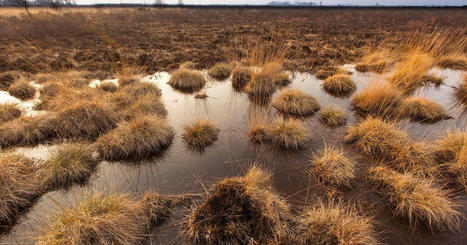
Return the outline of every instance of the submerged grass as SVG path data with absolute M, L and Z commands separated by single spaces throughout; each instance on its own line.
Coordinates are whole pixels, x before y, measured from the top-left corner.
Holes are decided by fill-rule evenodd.
M 277 109 L 280 112 L 286 114 L 297 116 L 309 116 L 313 114 L 320 109 L 320 105 L 317 100 L 313 97 L 300 90 L 296 89 L 283 89 L 272 102 L 273 107 Z
M 136 117 L 130 121 L 121 123 L 117 128 L 97 139 L 97 149 L 101 158 L 108 160 L 137 160 L 142 159 L 159 154 L 169 146 L 173 140 L 174 134 L 173 128 L 169 126 L 165 119 L 160 118 L 156 116 L 141 115 Z
M 449 192 L 436 185 L 435 180 L 421 178 L 409 173 L 399 173 L 386 167 L 374 167 L 369 170 L 370 180 L 376 185 L 376 190 L 384 196 L 396 216 L 407 219 L 412 229 L 416 229 L 419 225 L 423 225 L 432 230 L 438 230 L 447 229 L 452 231 L 459 229 L 462 217 L 455 204 L 449 197 Z

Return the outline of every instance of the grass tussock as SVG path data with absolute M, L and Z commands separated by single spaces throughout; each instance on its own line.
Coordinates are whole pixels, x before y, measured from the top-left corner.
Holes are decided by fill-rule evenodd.
M 438 77 L 434 75 L 428 74 L 422 75 L 420 83 L 425 85 L 426 86 L 430 85 L 431 84 L 436 85 L 434 86 L 438 87 L 443 83 L 443 79 Z
M 404 103 L 403 107 L 405 112 L 409 118 L 415 121 L 419 121 L 428 123 L 432 123 L 452 118 L 453 117 L 449 116 L 442 106 L 428 99 L 420 97 L 410 97 L 406 99 L 405 98 Z
M 182 69 L 189 69 L 193 70 L 196 69 L 196 65 L 195 63 L 190 61 L 187 61 L 185 62 L 181 64 L 180 64 L 179 68 Z
M 289 75 L 285 72 L 281 72 L 277 74 L 275 78 L 276 84 L 279 87 L 283 87 L 289 85 L 292 81 Z
M 391 65 L 393 61 L 389 58 L 390 56 L 390 51 L 386 49 L 385 49 L 378 51 L 371 54 L 363 57 L 361 61 L 355 66 L 355 69 L 360 72 L 368 72 L 383 73 L 387 71 Z
M 304 147 L 309 138 L 309 134 L 303 123 L 298 120 L 290 118 L 286 120 L 281 118 L 271 125 L 270 130 L 270 137 L 271 141 L 274 146 L 288 150 L 297 150 Z
M 458 101 L 458 105 L 461 105 L 463 108 L 465 113 L 466 111 L 467 113 L 467 75 L 465 75 L 463 81 L 460 85 L 456 87 L 455 92 L 455 97 L 456 97 Z
M 144 236 L 146 225 L 143 218 L 139 214 L 139 205 L 127 196 L 120 194 L 111 194 L 95 193 L 84 200 L 75 207 L 71 208 L 64 208 L 51 219 L 51 225 L 45 229 L 44 234 L 38 238 L 38 244 L 105 244 L 136 244 L 140 242 Z
M 462 187 L 464 191 L 467 191 L 467 146 L 464 146 L 461 151 L 457 154 L 455 161 L 449 163 L 447 167 L 447 171 L 450 175 L 454 177 L 455 183 L 456 181 L 458 185 Z
M 431 56 L 425 53 L 415 52 L 406 55 L 400 63 L 397 64 L 395 71 L 388 79 L 394 86 L 400 89 L 407 94 L 413 93 L 414 91 L 420 87 L 428 85 L 425 74 L 433 67 L 434 60 Z
M 342 108 L 336 105 L 326 105 L 320 112 L 318 118 L 320 122 L 327 126 L 332 127 L 336 127 L 341 126 L 345 124 L 347 120 L 345 112 Z
M 6 122 L 13 120 L 21 116 L 22 112 L 17 106 L 16 104 L 0 104 L 0 124 Z
M 238 66 L 234 68 L 232 74 L 232 85 L 235 90 L 240 91 L 238 90 L 243 90 L 245 86 L 249 83 L 251 79 L 252 73 L 251 69 L 248 67 Z
M 432 230 L 440 230 L 445 229 L 458 231 L 461 219 L 461 214 L 457 209 L 456 205 L 449 197 L 449 193 L 445 190 L 435 184 L 434 180 L 417 177 L 409 173 L 399 173 L 386 167 L 379 167 L 374 167 L 369 170 L 369 177 L 376 187 L 376 190 L 385 197 L 389 205 L 397 217 L 401 217 L 407 219 L 412 228 L 416 229 L 418 225 L 423 225 Z
M 212 122 L 208 120 L 199 119 L 195 121 L 190 125 L 185 127 L 182 137 L 190 148 L 198 149 L 202 149 L 207 146 L 213 144 L 217 140 L 218 136 L 219 130 L 216 125 Z
M 317 78 L 323 80 L 327 79 L 329 77 L 339 74 L 350 75 L 351 73 L 341 68 L 333 66 L 326 66 L 328 67 L 324 67 L 317 72 L 316 75 Z
M 171 216 L 173 212 L 173 208 L 183 205 L 187 205 L 191 203 L 191 199 L 186 195 L 166 196 L 158 194 L 159 193 L 149 191 L 144 194 L 142 198 L 138 202 L 139 207 L 142 211 L 143 218 L 147 219 L 145 222 L 151 227 L 156 227 L 161 225 L 165 223 Z
M 42 164 L 39 175 L 44 182 L 45 188 L 50 191 L 61 189 L 68 189 L 74 185 L 83 185 L 87 183 L 94 172 L 95 172 L 98 162 L 92 155 L 91 147 L 81 144 L 66 144 L 56 148 L 52 153 L 50 158 Z
M 127 118 L 133 118 L 138 115 L 152 115 L 164 118 L 166 117 L 168 112 L 165 108 L 165 106 L 161 100 L 160 96 L 156 96 L 151 94 L 146 95 L 138 98 L 135 102 L 128 106 L 128 109 L 125 110 L 125 114 Z
M 7 71 L 9 72 L 4 72 L 0 73 L 0 90 L 8 90 L 9 87 L 17 80 L 21 77 L 19 73 L 14 71 Z
M 154 84 L 146 82 L 139 82 L 135 83 L 130 86 L 124 86 L 122 89 L 123 92 L 134 98 L 138 98 L 149 94 L 159 96 L 162 94 L 161 90 Z
M 21 214 L 33 205 L 35 201 L 41 196 L 42 192 L 40 184 L 38 183 L 36 175 L 37 167 L 32 160 L 21 155 L 7 153 L 0 156 L 0 231 L 14 225 Z
M 348 158 L 345 154 L 343 149 L 332 145 L 328 146 L 325 146 L 325 148 L 315 153 L 310 161 L 309 173 L 314 176 L 322 183 L 327 184 L 338 187 L 348 187 L 351 185 L 351 181 L 355 178 L 356 174 L 356 165 L 354 161 Z
M 98 90 L 99 89 L 106 92 L 112 92 L 112 93 L 117 91 L 118 89 L 118 87 L 115 83 L 111 82 L 103 82 L 98 86 Z
M 118 117 L 109 107 L 104 104 L 93 102 L 82 101 L 67 107 L 57 113 L 54 127 L 55 127 L 57 135 L 62 138 L 83 139 L 94 139 L 116 127 L 118 122 Z
M 98 138 L 97 143 L 97 149 L 101 158 L 108 160 L 137 160 L 142 159 L 159 154 L 169 146 L 173 140 L 174 134 L 173 128 L 169 126 L 165 119 L 154 116 L 145 116 L 141 115 L 136 117 L 130 121 L 121 123 L 117 128 L 106 134 Z
M 206 81 L 202 74 L 200 72 L 193 70 L 184 69 L 180 69 L 172 73 L 171 77 L 168 83 L 170 85 L 174 88 L 182 92 L 188 92 L 190 93 L 198 91 L 202 89 L 206 83 Z
M 377 233 L 374 228 L 374 223 L 371 218 L 360 214 L 354 208 L 345 206 L 342 202 L 333 201 L 327 204 L 320 201 L 304 212 L 299 219 L 299 232 L 300 236 L 299 240 L 303 241 L 299 244 L 313 244 L 342 245 L 354 244 L 367 245 L 375 245 L 380 244 L 377 238 Z
M 442 138 L 435 141 L 434 144 L 434 153 L 438 162 L 443 163 L 455 161 L 459 155 L 463 148 L 467 146 L 467 133 L 459 130 L 453 130 L 447 132 L 446 136 Z
M 129 74 L 119 74 L 121 75 L 117 76 L 119 86 L 124 86 L 133 85 L 139 83 L 141 79 L 139 77 Z
M 464 55 L 449 55 L 451 56 L 443 57 L 437 61 L 437 66 L 438 66 L 445 69 L 454 69 L 467 71 L 467 57 Z
M 246 85 L 245 90 L 251 97 L 256 98 L 269 98 L 276 91 L 277 87 L 277 79 L 279 75 L 283 70 L 282 65 L 277 62 L 268 62 L 263 65 L 258 71 L 253 72 L 251 78 L 250 82 Z
M 0 126 L 0 148 L 6 148 L 16 146 L 30 146 L 45 142 L 50 139 L 56 136 L 56 132 L 55 127 L 54 118 L 47 115 L 32 117 L 20 117 L 14 120 L 5 123 Z
M 433 165 L 433 161 L 432 157 L 433 153 L 431 148 L 424 143 L 416 142 L 412 141 L 407 132 L 398 129 L 394 123 L 390 122 L 386 122 L 377 118 L 368 117 L 368 118 L 356 125 L 349 128 L 343 141 L 355 145 L 361 152 L 378 160 L 383 160 L 392 167 L 399 170 L 415 170 L 428 173 L 432 170 Z
M 208 71 L 208 75 L 217 80 L 224 80 L 228 79 L 231 75 L 232 71 L 232 67 L 230 65 L 221 63 L 223 64 L 217 64 L 209 69 Z
M 14 83 L 8 88 L 8 92 L 13 96 L 18 98 L 22 100 L 27 100 L 33 98 L 36 92 L 36 88 L 31 85 L 27 81 L 23 80 L 21 80 Z
M 324 81 L 322 85 L 324 90 L 331 94 L 335 96 L 348 96 L 353 93 L 356 89 L 356 85 L 354 81 L 351 79 L 349 75 L 344 75 L 338 74 L 340 75 L 336 75 L 329 77 L 325 80 Z
M 297 116 L 308 116 L 312 115 L 320 109 L 320 105 L 317 100 L 313 97 L 300 90 L 296 89 L 283 89 L 272 102 L 273 107 L 282 113 Z
M 356 110 L 362 113 L 367 114 L 371 114 L 376 116 L 391 117 L 398 117 L 402 102 L 402 93 L 387 83 L 372 83 L 359 93 L 352 97 L 351 103 Z
M 193 209 L 192 213 L 188 215 L 186 222 L 186 235 L 189 240 L 197 244 L 244 244 L 247 242 L 253 244 L 271 244 L 279 238 L 287 235 L 288 229 L 287 221 L 290 215 L 288 205 L 283 199 L 273 192 L 271 185 L 271 173 L 257 167 L 252 167 L 244 177 L 238 177 L 228 178 L 220 181 L 211 188 L 204 199 Z

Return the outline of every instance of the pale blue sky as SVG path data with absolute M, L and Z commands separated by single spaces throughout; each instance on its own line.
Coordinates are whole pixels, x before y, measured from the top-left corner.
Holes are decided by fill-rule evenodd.
M 348 1 L 340 0 L 323 0 L 323 5 L 349 4 L 360 5 L 375 5 L 377 2 L 381 5 L 467 5 L 467 0 L 346 0 Z M 184 0 L 184 4 L 238 4 L 242 5 L 249 4 L 264 4 L 269 2 L 273 0 Z M 111 3 L 151 3 L 155 1 L 151 0 L 75 0 L 79 4 Z M 179 0 L 162 0 L 166 3 L 177 3 Z M 318 3 L 320 0 L 314 0 L 312 1 Z M 296 0 L 289 0 L 290 2 L 294 2 Z M 305 0 L 299 0 L 302 1 L 307 1 Z

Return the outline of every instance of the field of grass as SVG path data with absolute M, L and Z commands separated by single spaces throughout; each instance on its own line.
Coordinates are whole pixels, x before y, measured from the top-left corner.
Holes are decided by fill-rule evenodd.
M 467 14 L 463 8 L 317 8 L 304 9 L 232 8 L 66 8 L 57 9 L 33 8 L 29 17 L 20 9 L 0 7 L 0 244 L 249 244 L 369 244 L 465 244 L 467 231 L 467 102 Z

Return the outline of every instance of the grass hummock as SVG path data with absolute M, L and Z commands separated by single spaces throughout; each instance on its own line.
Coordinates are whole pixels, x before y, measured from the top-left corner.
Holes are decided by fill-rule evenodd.
M 182 92 L 191 93 L 196 92 L 202 89 L 206 83 L 206 81 L 202 74 L 200 72 L 193 70 L 184 69 L 180 69 L 172 73 L 170 80 L 169 79 L 168 84 L 172 86 L 173 88 Z
M 280 73 L 276 75 L 275 79 L 276 83 L 277 86 L 282 87 L 289 85 L 292 81 L 289 75 L 285 72 L 280 72 Z
M 12 104 L 8 103 L 9 104 L 0 104 L 0 124 L 6 122 L 13 120 L 21 116 L 22 112 L 17 106 L 16 104 Z
M 271 185 L 271 173 L 257 167 L 252 167 L 244 177 L 235 177 L 223 179 L 217 183 L 207 192 L 206 196 L 192 211 L 188 216 L 185 223 L 186 224 L 185 233 L 189 241 L 198 244 L 217 244 L 221 245 L 234 244 L 243 244 L 247 241 L 252 244 L 271 244 L 279 238 L 287 235 L 288 231 L 288 226 L 287 221 L 290 217 L 288 204 L 279 196 L 273 192 Z
M 143 96 L 136 99 L 132 104 L 128 106 L 124 113 L 127 118 L 133 118 L 138 115 L 153 115 L 161 117 L 166 117 L 168 113 L 165 106 L 161 100 L 160 96 L 155 95 L 151 94 L 148 94 Z
M 218 136 L 219 130 L 215 124 L 211 121 L 202 119 L 199 119 L 194 121 L 191 125 L 185 127 L 182 137 L 189 147 L 194 149 L 198 149 L 202 150 L 205 147 L 212 144 L 217 140 Z
M 309 169 L 309 173 L 317 178 L 321 183 L 328 184 L 339 187 L 349 187 L 352 181 L 356 175 L 356 166 L 355 162 L 347 157 L 346 156 L 343 149 L 332 145 L 330 145 L 321 150 L 314 154 L 312 159 L 310 161 L 311 165 Z
M 252 73 L 251 68 L 247 67 L 238 66 L 233 69 L 232 76 L 232 86 L 235 90 L 239 91 L 243 90 L 245 86 L 249 83 L 251 79 Z
M 333 76 L 337 74 L 342 74 L 349 75 L 352 73 L 348 71 L 339 67 L 333 66 L 326 66 L 328 67 L 324 67 L 317 72 L 316 75 L 317 78 L 323 80 L 327 79 L 329 77 Z
M 423 225 L 432 230 L 441 230 L 445 229 L 452 230 L 458 230 L 462 217 L 455 204 L 449 197 L 449 192 L 438 186 L 434 180 L 417 177 L 409 172 L 403 173 L 399 173 L 386 167 L 374 167 L 369 170 L 369 177 L 376 187 L 376 191 L 383 195 L 396 216 L 407 219 L 412 229 L 416 229 L 418 225 Z
M 153 156 L 158 154 L 165 150 L 171 143 L 174 137 L 174 131 L 168 124 L 165 119 L 154 116 L 141 115 L 136 117 L 130 121 L 121 123 L 117 128 L 102 136 L 97 139 L 97 150 L 101 158 L 114 161 L 117 160 L 138 160 Z
M 438 66 L 442 68 L 447 69 L 467 70 L 467 57 L 464 55 L 450 55 L 452 56 L 443 57 L 438 60 L 437 65 Z
M 302 123 L 298 120 L 290 118 L 286 120 L 281 118 L 271 125 L 270 132 L 270 136 L 272 143 L 274 146 L 288 150 L 297 150 L 304 147 L 309 138 L 309 134 L 307 130 Z
M 49 115 L 31 117 L 33 116 L 21 117 L 5 123 L 0 126 L 0 148 L 7 148 L 15 146 L 31 146 L 43 143 L 52 138 L 56 137 L 56 132 L 54 120 L 54 117 L 50 117 Z
M 319 201 L 311 207 L 304 211 L 299 220 L 299 227 L 298 232 L 299 238 L 302 242 L 301 244 L 324 244 L 328 245 L 333 244 L 358 244 L 375 245 L 379 244 L 373 222 L 371 218 L 360 214 L 352 207 L 347 207 L 340 201 L 330 201 L 327 205 L 323 201 Z
M 37 168 L 36 164 L 30 159 L 18 154 L 5 153 L 0 156 L 0 233 L 11 228 L 17 221 L 19 217 L 29 209 L 42 194 L 42 187 L 39 182 L 36 174 Z
M 420 87 L 429 85 L 426 74 L 432 67 L 434 62 L 432 57 L 428 54 L 422 52 L 414 51 L 406 55 L 397 65 L 394 72 L 387 80 L 397 88 L 401 89 L 404 94 L 410 94 Z
M 347 120 L 345 112 L 342 108 L 336 105 L 326 105 L 320 112 L 318 116 L 319 121 L 325 125 L 331 127 L 336 127 L 341 126 L 345 124 Z
M 402 96 L 401 92 L 391 86 L 390 84 L 378 82 L 379 83 L 373 83 L 369 85 L 363 90 L 357 94 L 352 97 L 351 103 L 355 109 L 359 112 L 366 114 L 370 114 L 378 116 L 389 117 L 396 117 L 400 116 L 400 110 L 402 102 Z
M 33 98 L 36 92 L 36 89 L 26 81 L 25 80 L 21 80 L 14 83 L 8 88 L 8 92 L 13 96 L 18 98 L 22 100 L 25 100 Z
M 130 96 L 134 98 L 137 98 L 150 94 L 150 95 L 159 96 L 162 94 L 161 90 L 155 84 L 147 82 L 136 82 L 130 86 L 126 86 L 122 87 L 122 91 Z
M 426 98 L 420 97 L 410 97 L 405 99 L 403 103 L 404 110 L 409 118 L 415 121 L 419 121 L 429 123 L 434 123 L 439 121 L 448 119 L 453 118 L 447 114 L 443 107 L 436 103 Z
M 300 90 L 296 89 L 283 89 L 272 102 L 273 107 L 282 113 L 297 116 L 309 116 L 313 114 L 320 109 L 320 105 L 317 100 L 313 97 Z
M 211 67 L 208 71 L 208 75 L 212 77 L 217 80 L 221 80 L 220 81 L 228 79 L 231 76 L 232 68 L 230 65 L 226 64 L 216 64 L 215 66 Z
M 45 183 L 45 188 L 50 191 L 61 189 L 68 189 L 74 185 L 80 185 L 82 186 L 86 184 L 96 169 L 98 162 L 93 156 L 90 147 L 83 144 L 67 144 L 56 147 L 48 160 L 41 165 L 40 174 L 39 174 Z
M 8 89 L 15 81 L 21 77 L 19 73 L 15 71 L 7 71 L 9 72 L 4 72 L 0 73 L 0 90 L 8 90 Z
M 338 74 L 327 78 L 323 83 L 322 85 L 324 90 L 331 94 L 331 95 L 338 96 L 348 96 L 353 93 L 356 89 L 356 85 L 349 75 Z
M 105 81 L 107 82 L 103 82 L 98 86 L 98 90 L 99 89 L 106 92 L 116 92 L 118 90 L 118 86 L 114 83 L 109 81 Z

